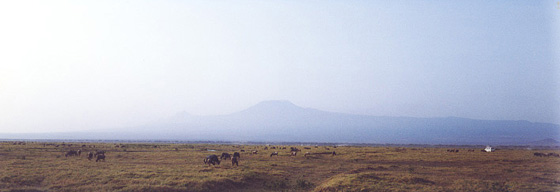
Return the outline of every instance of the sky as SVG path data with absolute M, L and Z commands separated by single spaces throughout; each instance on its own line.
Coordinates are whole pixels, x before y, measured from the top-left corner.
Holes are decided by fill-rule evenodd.
M 0 1 L 0 133 L 76 131 L 137 126 L 169 117 L 183 111 L 197 115 L 221 115 L 239 111 L 266 100 L 288 100 L 299 106 L 335 112 L 382 116 L 439 117 L 451 116 L 493 120 L 522 120 L 560 124 L 560 3 L 556 1 L 315 1 L 219 1 L 142 1 L 109 0 L 83 1 Z

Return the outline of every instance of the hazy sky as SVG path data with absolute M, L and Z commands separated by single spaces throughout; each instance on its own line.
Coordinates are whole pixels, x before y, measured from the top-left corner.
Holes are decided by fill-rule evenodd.
M 140 125 L 171 116 L 180 111 L 201 115 L 227 114 L 244 109 L 261 101 L 274 99 L 289 100 L 299 106 L 346 113 L 393 116 L 436 117 L 454 116 L 479 119 L 518 120 L 560 123 L 560 5 L 555 1 L 298 1 L 141 1 L 0 1 L 0 132 L 32 132 L 82 130 Z

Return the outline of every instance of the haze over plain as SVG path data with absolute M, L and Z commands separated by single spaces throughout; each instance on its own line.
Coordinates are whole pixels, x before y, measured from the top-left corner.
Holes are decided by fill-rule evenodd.
M 381 116 L 442 117 L 452 116 L 488 120 L 522 120 L 560 124 L 560 35 L 560 12 L 555 1 L 524 2 L 516 1 L 411 2 L 405 1 L 372 2 L 354 1 L 282 1 L 274 2 L 240 1 L 233 2 L 181 1 L 1 1 L 0 6 L 0 106 L 0 133 L 74 131 L 139 126 L 170 117 L 181 111 L 199 115 L 228 114 L 242 110 L 265 100 L 288 100 L 299 106 L 335 112 Z

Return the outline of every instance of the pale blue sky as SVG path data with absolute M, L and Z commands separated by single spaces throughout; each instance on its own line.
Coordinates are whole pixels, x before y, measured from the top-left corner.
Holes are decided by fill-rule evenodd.
M 97 129 L 140 125 L 170 116 L 180 111 L 203 115 L 226 114 L 244 109 L 261 101 L 275 99 L 290 100 L 296 105 L 330 111 L 360 114 L 392 116 L 437 117 L 453 116 L 480 119 L 519 120 L 560 123 L 560 7 L 555 1 L 172 1 L 0 1 L 0 132 L 35 132 Z

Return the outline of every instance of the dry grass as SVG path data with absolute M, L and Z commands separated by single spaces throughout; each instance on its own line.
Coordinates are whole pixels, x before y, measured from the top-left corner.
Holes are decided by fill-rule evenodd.
M 29 142 L 24 145 L 13 145 L 13 142 L 2 142 L 0 149 L 0 191 L 7 191 L 560 191 L 560 157 L 534 157 L 533 152 L 558 153 L 557 151 L 545 150 L 505 149 L 491 153 L 475 152 L 468 152 L 464 149 L 457 153 L 451 153 L 442 148 L 353 147 L 326 148 L 322 147 L 308 149 L 298 146 L 302 151 L 295 157 L 289 156 L 289 146 L 284 150 L 273 149 L 263 150 L 264 146 L 246 145 L 176 144 L 124 144 L 124 148 L 116 148 L 114 143 L 75 143 L 70 147 L 55 143 L 60 147 Z M 224 161 L 216 166 L 203 165 L 203 158 L 211 154 L 232 153 L 243 149 L 247 152 L 241 152 L 241 159 L 238 167 L 232 166 L 230 161 Z M 86 157 L 87 151 L 105 150 L 107 158 L 105 162 L 88 161 Z M 80 157 L 64 157 L 65 152 L 74 149 L 84 151 Z M 272 157 L 268 156 L 275 150 L 281 155 Z M 310 152 L 315 154 L 304 158 L 304 152 Z M 251 155 L 251 150 L 259 150 L 259 154 Z M 334 151 L 338 155 L 321 154 Z

